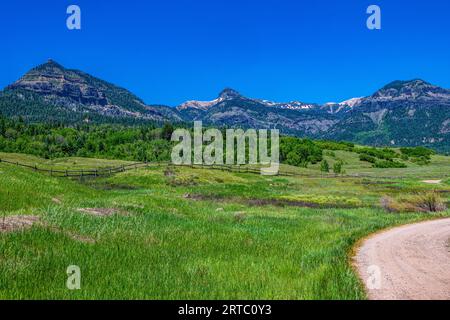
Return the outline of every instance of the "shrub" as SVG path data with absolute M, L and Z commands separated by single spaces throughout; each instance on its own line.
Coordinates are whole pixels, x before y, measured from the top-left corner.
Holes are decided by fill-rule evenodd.
M 399 203 L 392 198 L 388 196 L 383 196 L 380 200 L 380 204 L 382 208 L 388 212 L 392 212 L 390 213 L 397 212 L 402 212 L 403 210 L 403 209 L 399 204 Z
M 419 165 L 427 165 L 431 163 L 431 162 L 430 158 L 425 157 L 425 156 L 417 158 L 412 158 L 411 161 L 412 162 Z
M 424 147 L 412 147 L 410 148 L 402 148 L 400 149 L 401 153 L 410 157 L 419 157 L 417 158 L 425 157 L 428 159 L 429 159 L 431 155 L 435 154 L 436 153 L 432 150 Z
M 189 186 L 196 186 L 198 183 L 198 177 L 196 176 L 184 176 L 178 177 L 172 176 L 167 179 L 167 184 L 173 187 L 177 187 L 182 186 L 186 187 Z
M 361 155 L 364 154 L 369 156 L 383 160 L 392 160 L 397 157 L 397 153 L 393 150 L 388 148 L 379 149 L 375 148 L 370 148 L 366 147 L 364 148 L 360 148 L 355 151 Z
M 164 175 L 167 177 L 171 177 L 176 175 L 174 168 L 170 166 L 167 166 L 164 172 Z
M 329 172 L 329 165 L 327 161 L 325 160 L 324 159 L 321 163 L 320 170 L 323 172 Z
M 373 157 L 367 154 L 363 153 L 359 156 L 360 161 L 365 161 L 370 163 L 375 164 L 377 160 Z
M 399 213 L 404 212 L 436 212 L 445 211 L 447 208 L 444 202 L 437 192 L 433 191 L 422 194 L 400 199 L 397 200 L 387 196 L 382 197 L 380 200 L 380 204 L 382 208 L 389 212 L 395 212 Z
M 343 169 L 343 163 L 340 159 L 340 161 L 338 161 L 334 164 L 333 168 L 333 172 L 336 174 L 341 174 Z
M 354 143 L 340 141 L 342 142 L 330 141 L 315 141 L 315 144 L 321 148 L 321 149 L 332 150 L 352 151 L 353 151 L 354 147 Z
M 375 168 L 407 168 L 407 165 L 403 163 L 397 161 L 381 160 L 377 160 L 374 165 Z
M 411 202 L 419 211 L 428 212 L 436 212 L 445 211 L 447 208 L 444 202 L 438 193 L 434 191 L 435 192 L 430 192 L 418 195 L 414 197 L 413 198 Z

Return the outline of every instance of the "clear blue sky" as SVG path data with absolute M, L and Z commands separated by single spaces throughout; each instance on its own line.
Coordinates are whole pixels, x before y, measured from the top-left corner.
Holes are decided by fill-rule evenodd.
M 51 58 L 69 68 L 76 68 L 131 90 L 150 104 L 176 105 L 188 99 L 213 99 L 225 87 L 233 87 L 248 96 L 279 101 L 299 100 L 309 102 L 341 101 L 354 96 L 368 95 L 392 80 L 420 78 L 450 89 L 450 0 L 326 0 L 133 0 L 123 1 L 101 0 L 32 0 L 1 1 L 0 10 L 1 47 L 0 54 L 0 87 L 4 87 L 18 78 L 30 68 Z M 71 4 L 80 5 L 82 12 L 82 31 L 69 31 L 66 27 L 66 7 Z M 366 28 L 366 9 L 371 4 L 378 4 L 382 10 L 382 31 L 371 31 Z

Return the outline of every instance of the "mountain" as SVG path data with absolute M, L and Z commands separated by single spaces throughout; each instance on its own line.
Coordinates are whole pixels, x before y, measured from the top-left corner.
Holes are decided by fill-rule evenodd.
M 229 88 L 225 89 L 212 101 L 188 101 L 175 108 L 158 105 L 148 105 L 139 98 L 127 90 L 77 70 L 67 69 L 50 59 L 48 62 L 31 70 L 20 79 L 0 92 L 0 113 L 9 116 L 21 116 L 30 121 L 58 121 L 68 123 L 82 122 L 140 124 L 151 122 L 191 122 L 198 119 L 211 126 L 265 129 L 277 128 L 284 134 L 324 139 L 343 140 L 370 145 L 411 146 L 427 146 L 441 151 L 450 152 L 450 90 L 436 86 L 419 79 L 407 81 L 394 81 L 367 97 L 354 98 L 338 103 L 328 103 L 323 105 L 298 101 L 279 102 L 245 97 L 237 91 Z
M 387 85 L 368 97 L 353 98 L 340 103 L 330 103 L 323 105 L 299 102 L 279 103 L 262 100 L 247 98 L 231 89 L 226 89 L 226 94 L 221 93 L 218 98 L 209 102 L 198 102 L 192 101 L 177 108 L 186 120 L 201 120 L 208 124 L 219 126 L 263 128 L 279 128 L 283 133 L 322 139 L 345 140 L 370 145 L 411 146 L 426 146 L 446 152 L 450 151 L 450 90 L 435 86 L 422 80 L 417 79 L 409 81 L 395 81 Z
M 299 102 L 297 101 L 285 103 L 281 103 L 264 100 L 254 99 L 245 97 L 235 90 L 229 88 L 222 91 L 217 98 L 211 101 L 189 101 L 177 107 L 177 109 L 184 118 L 188 121 L 200 120 L 209 125 L 249 128 L 271 129 L 276 128 L 287 134 L 306 135 L 317 134 L 326 130 L 336 123 L 333 116 L 322 110 L 319 105 Z
M 160 106 L 148 106 L 139 98 L 127 90 L 94 77 L 81 71 L 67 69 L 50 59 L 48 62 L 31 70 L 20 79 L 5 89 L 0 96 L 1 113 L 8 115 L 21 115 L 33 121 L 39 121 L 48 119 L 65 121 L 69 119 L 74 121 L 79 120 L 98 120 L 102 122 L 131 120 L 146 121 L 144 120 L 163 121 L 169 119 L 175 121 L 182 121 L 176 111 L 171 108 Z M 23 108 L 17 108 L 18 105 L 28 104 Z M 16 107 L 12 110 L 8 108 L 8 104 Z
M 362 98 L 343 114 L 340 121 L 328 132 L 324 134 L 324 138 L 333 138 L 358 142 L 366 144 L 400 146 L 414 146 L 425 145 L 439 150 L 450 151 L 450 90 L 438 87 L 421 80 L 412 80 L 410 81 L 396 81 L 389 84 L 368 97 Z

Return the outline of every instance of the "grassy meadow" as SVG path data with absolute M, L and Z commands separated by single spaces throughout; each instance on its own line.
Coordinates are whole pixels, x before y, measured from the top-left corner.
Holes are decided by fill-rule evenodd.
M 274 177 L 202 169 L 161 167 L 137 169 L 107 177 L 78 179 L 58 178 L 0 162 L 0 220 L 10 216 L 29 215 L 40 217 L 40 222 L 29 229 L 13 232 L 0 232 L 0 299 L 366 299 L 364 290 L 351 265 L 352 248 L 358 240 L 374 232 L 391 226 L 450 215 L 450 210 L 438 213 L 389 213 L 380 206 L 380 199 L 386 195 L 395 198 L 436 191 L 447 204 L 450 200 L 450 158 L 437 155 L 432 157 L 431 164 L 424 166 L 408 163 L 408 168 L 377 169 L 359 160 L 358 154 L 337 150 L 333 155 L 324 157 L 332 164 L 339 159 L 344 162 L 345 175 L 339 176 L 320 172 L 318 164 L 303 168 L 283 166 L 283 170 L 289 170 L 302 175 L 290 177 Z M 79 158 L 45 160 L 28 155 L 0 153 L 0 158 L 53 168 L 95 168 L 121 165 L 127 162 Z M 81 290 L 70 291 L 66 287 L 68 265 L 78 265 L 81 270 Z M 443 180 L 435 184 L 424 183 L 426 179 Z

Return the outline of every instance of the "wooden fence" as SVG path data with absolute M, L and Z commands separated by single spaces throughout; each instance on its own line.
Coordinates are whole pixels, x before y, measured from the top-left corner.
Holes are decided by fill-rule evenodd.
M 0 163 L 5 163 L 30 169 L 35 171 L 45 173 L 57 177 L 71 177 L 75 178 L 90 177 L 98 177 L 109 176 L 117 173 L 144 168 L 156 168 L 164 166 L 183 167 L 189 167 L 195 169 L 203 169 L 216 170 L 239 173 L 261 174 L 261 166 L 241 165 L 231 165 L 221 164 L 207 165 L 203 164 L 181 165 L 176 165 L 169 162 L 139 162 L 113 167 L 89 169 L 63 170 L 41 168 L 36 165 L 31 165 L 0 159 Z M 312 176 L 305 174 L 280 170 L 276 176 L 292 176 L 306 178 L 359 178 L 394 179 L 401 179 L 406 178 L 403 176 L 375 176 L 368 174 L 343 174 L 339 175 L 335 174 L 324 174 Z
M 112 175 L 114 174 L 131 170 L 135 170 L 139 168 L 146 168 L 166 166 L 183 167 L 189 167 L 195 169 L 205 169 L 216 170 L 239 173 L 244 173 L 261 174 L 261 168 L 259 167 L 232 165 L 221 165 L 217 164 L 211 165 L 198 164 L 186 165 L 176 165 L 169 162 L 140 162 L 113 167 L 89 169 L 82 169 L 72 170 L 68 169 L 64 170 L 60 169 L 51 169 L 41 168 L 36 165 L 31 165 L 0 159 L 0 163 L 5 163 L 30 169 L 34 171 L 49 174 L 50 176 L 63 177 L 72 177 L 76 178 L 87 177 L 99 177 Z M 284 172 L 279 172 L 278 175 L 283 176 L 294 176 L 294 173 Z
M 18 162 L 9 161 L 9 160 L 0 159 L 0 163 L 5 163 L 22 167 L 30 169 L 37 172 L 41 172 L 46 173 L 52 176 L 63 177 L 98 177 L 103 176 L 110 175 L 121 172 L 146 166 L 148 164 L 142 163 L 136 163 L 114 167 L 103 168 L 87 169 L 79 169 L 75 170 L 65 169 L 67 170 L 59 169 L 51 169 L 41 168 L 36 165 L 31 165 L 25 164 Z

